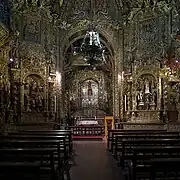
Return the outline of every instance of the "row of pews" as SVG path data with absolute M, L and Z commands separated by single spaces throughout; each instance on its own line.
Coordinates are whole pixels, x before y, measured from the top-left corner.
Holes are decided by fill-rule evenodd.
M 168 132 L 165 130 L 121 130 L 115 129 L 117 130 L 109 130 L 108 135 L 108 141 L 107 145 L 109 150 L 117 161 L 118 165 L 123 171 L 125 179 L 131 180 L 142 179 L 142 180 L 149 179 L 154 180 L 161 179 L 180 179 L 180 137 L 179 132 Z
M 70 173 L 69 175 L 70 165 L 69 161 L 72 154 L 73 145 L 72 144 L 72 134 L 70 130 L 44 130 L 36 131 L 21 131 L 8 133 L 8 135 L 0 135 L 0 180 L 9 180 L 13 178 L 20 180 L 41 180 L 39 179 L 57 180 L 70 179 Z

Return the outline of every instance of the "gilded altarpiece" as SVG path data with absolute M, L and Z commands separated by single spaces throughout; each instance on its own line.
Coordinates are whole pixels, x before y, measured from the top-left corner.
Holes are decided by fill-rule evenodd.
M 161 118 L 160 116 L 162 108 L 162 80 L 159 74 L 160 67 L 162 66 L 164 60 L 165 50 L 168 45 L 168 36 L 169 30 L 166 25 L 169 21 L 169 17 L 168 13 L 163 12 L 164 9 L 161 10 L 157 7 L 153 9 L 152 6 L 147 6 L 142 10 L 141 8 L 132 10 L 131 14 L 129 18 L 130 22 L 127 26 L 128 31 L 124 31 L 128 41 L 125 41 L 125 50 L 124 54 L 127 61 L 124 65 L 125 69 L 124 80 L 124 112 L 125 118 L 132 122 L 142 122 L 146 123 L 153 122 L 161 122 Z
M 10 108 L 11 108 L 10 99 L 10 85 L 8 73 L 8 68 L 7 64 L 8 54 L 9 49 L 6 47 L 0 46 L 0 70 L 1 68 L 0 77 L 0 115 L 0 124 L 6 123 L 10 120 L 8 116 L 11 115 Z
M 23 43 L 20 47 L 21 50 L 20 53 L 22 60 L 21 59 L 22 65 L 21 69 L 22 83 L 22 89 L 21 93 L 22 105 L 22 122 L 25 123 L 42 123 L 47 121 L 51 121 L 52 116 L 54 119 L 56 110 L 55 103 L 56 100 L 54 92 L 56 92 L 55 86 L 56 80 L 56 75 L 51 73 L 50 72 L 50 67 L 47 60 L 45 54 L 45 50 L 42 46 L 37 44 Z M 18 79 L 19 74 L 17 73 L 16 75 Z
M 105 114 L 107 103 L 107 88 L 105 84 L 105 82 L 104 73 L 100 71 L 80 71 L 76 74 L 75 75 L 74 80 L 69 93 L 70 97 L 71 104 L 72 104 L 76 107 L 76 111 L 74 113 L 75 116 L 85 116 L 89 117 L 94 116 L 104 116 Z
M 17 46 L 15 48 L 18 53 L 18 66 L 12 69 L 11 74 L 13 81 L 13 86 L 15 90 L 19 93 L 17 97 L 19 112 L 21 121 L 17 123 L 26 123 L 31 124 L 42 123 L 51 121 L 55 121 L 57 105 L 56 101 L 57 91 L 56 84 L 57 86 L 56 69 L 57 48 L 56 45 L 56 27 L 52 28 L 52 14 L 50 14 L 51 6 L 50 2 L 42 1 L 28 1 L 24 2 L 20 1 L 16 2 L 12 0 L 12 25 L 14 33 L 17 32 L 19 37 Z M 14 105 L 15 104 L 16 100 L 13 100 Z
M 4 25 L 0 23 L 0 122 L 1 128 L 0 126 L 0 131 L 4 131 L 5 129 L 5 124 L 7 124 L 11 123 L 13 112 L 11 111 L 10 94 L 10 83 L 8 69 L 8 63 L 9 49 L 10 51 L 9 44 L 9 33 L 8 29 L 6 29 Z

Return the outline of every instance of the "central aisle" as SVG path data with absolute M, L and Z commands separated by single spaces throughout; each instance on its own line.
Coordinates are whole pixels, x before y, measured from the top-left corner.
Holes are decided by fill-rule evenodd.
M 72 167 L 71 174 L 71 180 L 123 180 L 122 171 L 117 167 L 117 163 L 111 158 L 111 155 L 108 155 L 108 153 L 106 149 L 105 144 L 103 141 L 75 141 L 74 144 L 74 148 L 75 152 L 74 159 L 75 163 Z

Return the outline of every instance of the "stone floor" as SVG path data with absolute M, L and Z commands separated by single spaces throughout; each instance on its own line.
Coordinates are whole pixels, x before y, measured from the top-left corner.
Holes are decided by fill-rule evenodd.
M 116 163 L 108 152 L 106 148 L 106 144 L 102 141 L 75 141 L 74 144 L 75 155 L 74 156 L 74 165 L 72 165 L 71 174 L 71 180 L 122 180 L 124 179 L 122 173 L 122 171 L 117 167 L 117 163 Z

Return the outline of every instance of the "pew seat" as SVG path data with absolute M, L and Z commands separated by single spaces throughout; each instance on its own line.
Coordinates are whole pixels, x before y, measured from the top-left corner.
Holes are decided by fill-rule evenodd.
M 132 160 L 133 156 L 134 149 L 140 147 L 144 148 L 146 147 L 150 148 L 162 146 L 163 147 L 169 146 L 180 145 L 180 140 L 178 139 L 145 139 L 129 140 L 123 139 L 122 143 L 122 147 L 121 152 L 119 155 L 118 163 L 124 170 L 126 163 L 126 161 Z
M 151 180 L 164 179 L 180 179 L 180 158 L 171 158 L 167 157 L 169 158 L 160 158 L 152 159 L 151 162 L 151 166 L 150 173 Z
M 171 141 L 173 144 L 173 142 L 177 142 L 179 138 L 179 142 L 180 140 L 180 136 L 175 134 L 167 134 L 163 135 L 165 134 L 158 135 L 154 134 L 150 135 L 149 134 L 147 135 L 117 135 L 116 138 L 114 146 L 112 148 L 112 153 L 115 158 L 119 157 L 118 156 L 120 152 L 121 154 L 122 148 L 122 143 L 130 142 L 129 146 L 130 145 L 133 145 L 134 142 L 136 146 L 138 142 L 143 143 L 144 141 L 142 140 L 147 140 L 147 144 L 148 143 L 152 144 L 150 143 L 153 142 L 153 140 L 155 144 L 159 141 L 158 140 L 171 139 L 175 139 L 175 141 Z M 148 140 L 151 140 L 152 138 L 152 141 L 151 142 Z M 158 141 L 154 141 L 155 140 L 158 139 L 156 140 Z M 145 146 L 145 143 L 144 144 Z
M 133 156 L 131 160 L 129 160 L 129 165 L 127 169 L 128 169 L 129 173 L 128 173 L 133 180 L 140 179 L 151 178 L 152 172 L 152 160 L 155 159 L 161 159 L 170 158 L 179 159 L 180 157 L 180 146 L 157 146 L 153 147 L 134 147 L 133 150 Z M 161 173 L 164 173 L 160 171 L 158 171 Z M 165 166 L 167 165 L 165 164 L 164 164 Z
M 46 177 L 48 177 L 52 180 L 57 180 L 58 176 L 58 166 L 59 165 L 55 164 L 54 157 L 54 153 L 56 150 L 56 148 L 1 148 L 0 151 L 0 160 L 1 164 L 3 161 L 4 163 L 13 162 L 17 163 L 17 164 L 22 162 L 27 163 L 36 163 L 36 162 L 40 163 L 40 177 L 42 174 L 42 176 L 46 175 Z M 10 171 L 9 173 L 11 173 Z
M 13 179 L 24 180 L 30 180 L 34 179 L 35 180 L 39 180 L 40 178 L 40 169 L 41 163 L 39 162 L 0 162 L 0 179 L 3 180 L 12 180 L 13 177 Z

